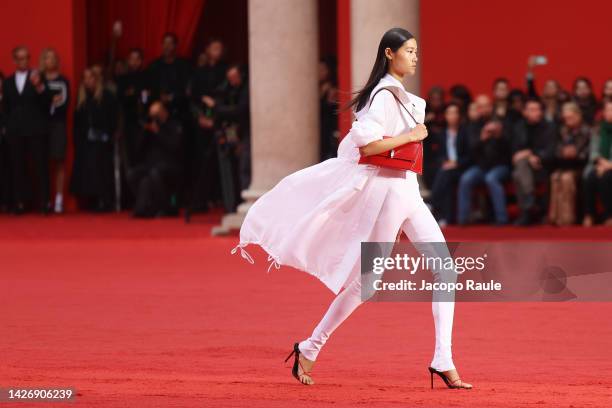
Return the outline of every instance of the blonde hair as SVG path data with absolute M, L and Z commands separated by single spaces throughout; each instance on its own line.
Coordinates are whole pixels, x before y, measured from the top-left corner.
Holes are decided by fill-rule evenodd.
M 89 72 L 93 75 L 96 80 L 96 84 L 93 96 L 98 104 L 102 99 L 103 89 L 102 78 L 92 67 L 88 67 L 83 71 L 82 78 L 81 82 L 79 86 L 77 101 L 77 109 L 80 109 L 85 102 L 87 98 L 87 92 L 85 88 L 84 81 L 84 77 L 87 72 Z
M 44 48 L 41 52 L 39 60 L 39 70 L 41 73 L 45 73 L 46 69 L 45 62 L 46 59 L 49 54 L 52 54 L 55 60 L 56 70 L 60 70 L 60 62 L 59 57 L 55 49 L 51 48 Z
M 562 111 L 564 110 L 568 110 L 577 114 L 581 117 L 582 117 L 582 111 L 577 103 L 572 101 L 568 101 L 570 102 L 565 102 L 562 106 Z

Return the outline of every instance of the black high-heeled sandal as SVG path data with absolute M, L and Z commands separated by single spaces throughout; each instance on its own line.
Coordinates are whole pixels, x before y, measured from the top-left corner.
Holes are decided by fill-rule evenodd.
M 431 377 L 431 388 L 434 389 L 433 382 L 433 375 L 434 373 L 441 377 L 443 381 L 444 381 L 448 388 L 455 389 L 472 389 L 472 386 L 468 387 L 463 386 L 463 382 L 459 377 L 451 382 L 446 375 L 442 372 L 437 370 L 432 367 L 428 367 Z
M 291 356 L 295 354 L 295 357 L 292 369 L 292 375 L 301 383 L 305 385 L 313 385 L 311 384 L 305 383 L 301 380 L 300 375 L 306 375 L 312 378 L 311 372 L 306 371 L 299 360 L 300 351 L 299 348 L 299 343 L 296 342 L 292 351 L 289 355 L 285 360 L 286 363 Z M 302 373 L 298 375 L 298 367 L 301 367 Z

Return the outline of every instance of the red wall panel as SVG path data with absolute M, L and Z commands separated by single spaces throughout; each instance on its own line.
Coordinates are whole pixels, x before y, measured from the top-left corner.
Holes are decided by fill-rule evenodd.
M 475 0 L 454 1 L 446 0 L 421 0 L 421 32 L 419 42 L 423 94 L 433 85 L 449 86 L 456 83 L 464 83 L 476 93 L 489 92 L 494 78 L 504 76 L 509 78 L 513 86 L 523 86 L 528 55 L 541 54 L 548 56 L 548 65 L 536 68 L 539 89 L 545 79 L 553 78 L 559 80 L 562 86 L 569 90 L 575 77 L 585 75 L 593 80 L 596 93 L 599 98 L 604 80 L 612 77 L 612 54 L 609 49 L 612 36 L 612 1 L 600 0 L 583 0 L 579 2 L 567 2 L 555 0 L 515 0 L 509 1 Z

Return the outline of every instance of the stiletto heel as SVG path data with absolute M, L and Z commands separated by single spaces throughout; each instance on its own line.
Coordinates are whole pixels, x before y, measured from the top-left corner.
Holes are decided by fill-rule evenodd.
M 437 370 L 432 367 L 427 367 L 430 373 L 431 379 L 431 387 L 433 390 L 433 374 L 436 374 L 444 381 L 448 388 L 455 389 L 472 389 L 472 385 L 466 384 L 470 386 L 465 386 L 462 380 L 458 377 L 452 381 L 442 372 Z
M 292 351 L 285 360 L 286 363 L 291 357 L 291 356 L 295 355 L 294 362 L 292 368 L 292 375 L 301 383 L 305 385 L 312 385 L 314 383 L 306 383 L 302 381 L 301 376 L 306 375 L 312 379 L 311 372 L 305 370 L 301 363 L 299 359 L 300 352 L 299 347 L 299 343 L 295 342 L 294 346 Z M 302 373 L 299 374 L 298 366 L 302 369 Z

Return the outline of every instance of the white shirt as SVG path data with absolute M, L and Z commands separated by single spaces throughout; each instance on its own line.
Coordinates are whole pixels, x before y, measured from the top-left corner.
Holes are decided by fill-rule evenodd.
M 446 143 L 448 160 L 455 161 L 455 163 L 458 159 L 457 157 L 456 142 L 457 132 L 450 129 L 447 129 L 446 134 Z
M 16 71 L 15 75 L 15 79 L 17 90 L 20 95 L 23 91 L 27 79 L 28 73 L 28 71 Z

